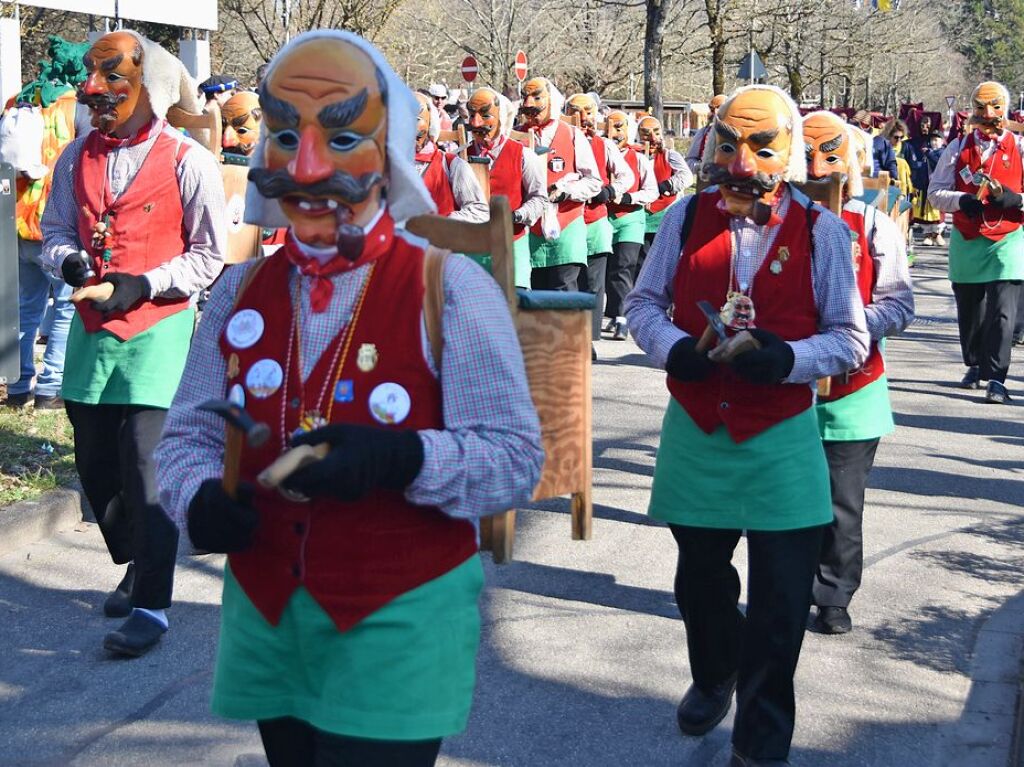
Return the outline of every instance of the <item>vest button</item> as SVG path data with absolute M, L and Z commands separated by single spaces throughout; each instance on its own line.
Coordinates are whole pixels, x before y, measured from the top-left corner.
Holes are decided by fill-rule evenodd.
M 720 408 L 723 409 L 728 409 L 729 407 L 729 403 L 727 402 L 724 402 L 720 403 Z
M 297 522 L 294 526 L 294 532 L 298 535 L 302 535 L 305 530 L 303 523 Z
M 301 575 L 301 569 L 299 565 L 294 565 L 292 568 L 292 573 L 295 578 L 299 578 Z
M 294 409 L 299 407 L 301 403 L 299 398 L 294 398 L 289 401 L 289 406 Z

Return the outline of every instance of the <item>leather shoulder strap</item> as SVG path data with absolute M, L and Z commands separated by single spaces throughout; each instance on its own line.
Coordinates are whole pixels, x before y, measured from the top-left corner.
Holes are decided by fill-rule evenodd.
M 443 350 L 442 316 L 445 300 L 443 279 L 445 263 L 450 255 L 449 251 L 428 246 L 424 253 L 423 266 L 424 289 L 425 287 L 423 306 L 426 331 L 436 372 L 440 375 Z
M 242 278 L 234 296 L 231 314 L 233 314 L 238 305 L 248 288 L 254 280 L 259 271 L 269 260 L 269 258 L 258 258 L 246 271 Z

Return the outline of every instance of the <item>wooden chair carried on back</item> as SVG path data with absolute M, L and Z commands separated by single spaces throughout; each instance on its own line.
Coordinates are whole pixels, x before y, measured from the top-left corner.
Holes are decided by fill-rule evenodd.
M 540 420 L 545 459 L 542 476 L 534 492 L 534 500 L 571 494 L 573 540 L 590 540 L 592 532 L 592 437 L 590 337 L 592 297 L 585 306 L 578 301 L 581 294 L 516 293 L 513 276 L 511 211 L 506 197 L 500 195 L 490 200 L 490 220 L 485 223 L 468 223 L 435 216 L 418 216 L 406 222 L 406 229 L 437 247 L 460 252 L 491 253 L 494 276 L 505 296 L 521 344 L 531 395 Z M 497 564 L 512 558 L 515 529 L 514 509 L 481 520 L 481 549 L 491 550 Z
M 175 106 L 168 110 L 167 121 L 173 127 L 185 130 L 220 161 L 226 203 L 228 238 L 228 248 L 224 259 L 226 264 L 234 264 L 261 256 L 261 228 L 243 223 L 249 159 L 231 155 L 226 162 L 221 143 L 222 127 L 220 108 L 215 100 L 211 100 L 200 114 L 191 113 Z
M 459 125 L 456 129 L 439 131 L 438 143 L 452 143 L 457 145 L 459 151 L 457 153 L 460 158 L 470 164 L 474 174 L 481 186 L 485 200 L 489 200 L 490 195 L 489 168 L 488 164 L 476 162 L 467 152 L 470 145 L 464 125 Z

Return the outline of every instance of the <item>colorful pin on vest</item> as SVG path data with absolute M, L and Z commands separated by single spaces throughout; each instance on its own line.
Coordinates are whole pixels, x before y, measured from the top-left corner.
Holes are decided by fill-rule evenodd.
M 411 399 L 407 390 L 399 384 L 391 382 L 381 384 L 374 388 L 370 395 L 369 406 L 371 414 L 375 420 L 382 424 L 389 425 L 399 424 L 405 420 L 411 409 Z
M 231 386 L 228 396 L 228 400 L 239 407 L 244 409 L 245 403 L 245 395 L 242 385 L 237 383 Z
M 379 360 L 379 355 L 375 344 L 369 343 L 365 343 L 360 346 L 357 355 L 357 359 L 356 363 L 359 370 L 365 373 L 370 372 L 376 368 Z
M 344 403 L 352 402 L 354 399 L 354 382 L 351 380 L 339 380 L 335 387 L 334 398 L 335 402 Z
M 265 324 L 262 315 L 254 309 L 244 309 L 235 313 L 228 322 L 225 333 L 228 344 L 237 349 L 247 349 L 254 345 L 263 335 Z
M 269 397 L 279 389 L 283 381 L 283 372 L 280 364 L 273 359 L 263 359 L 255 363 L 248 371 L 245 378 L 245 388 L 254 396 L 261 399 Z
M 231 353 L 227 362 L 227 377 L 229 380 L 238 377 L 240 370 L 240 363 L 238 355 L 235 353 Z

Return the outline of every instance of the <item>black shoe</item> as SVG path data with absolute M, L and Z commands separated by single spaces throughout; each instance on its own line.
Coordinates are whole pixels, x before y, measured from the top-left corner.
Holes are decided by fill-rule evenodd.
M 960 383 L 961 388 L 970 389 L 977 389 L 981 388 L 980 370 L 978 366 L 970 366 Z
M 705 692 L 692 684 L 683 697 L 677 709 L 677 722 L 680 730 L 686 735 L 701 736 L 713 729 L 725 716 L 729 710 L 736 685 L 736 674 Z
M 33 403 L 33 395 L 30 391 L 25 393 L 17 394 L 8 393 L 7 397 L 3 404 L 5 407 L 20 410 L 26 409 Z
M 145 654 L 155 646 L 167 629 L 153 618 L 140 611 L 133 611 L 131 616 L 126 620 L 118 630 L 108 633 L 104 639 L 104 648 L 113 653 L 133 657 L 139 657 Z
M 1014 334 L 1013 341 L 1013 345 L 1024 345 L 1024 332 L 1018 332 Z
M 591 349 L 591 360 L 592 362 L 597 361 L 598 358 L 596 350 L 592 342 Z
M 56 395 L 49 396 L 43 395 L 36 395 L 34 401 L 34 408 L 37 410 L 64 410 L 64 401 L 60 396 Z
M 763 760 L 746 757 L 734 748 L 732 752 L 732 756 L 728 767 L 787 767 L 790 763 L 784 759 L 771 759 Z
M 130 599 L 134 581 L 134 564 L 129 564 L 122 580 L 105 601 L 103 607 L 104 614 L 111 618 L 121 618 L 129 616 L 132 611 Z
M 625 317 L 621 317 L 616 319 L 612 329 L 612 340 L 626 340 L 628 337 L 628 326 Z
M 1004 404 L 1011 400 L 1004 384 L 998 381 L 990 380 L 988 384 L 985 398 L 987 402 L 997 404 Z
M 811 626 L 811 630 L 817 633 L 831 635 L 844 634 L 850 632 L 852 628 L 852 622 L 847 607 L 821 606 Z

